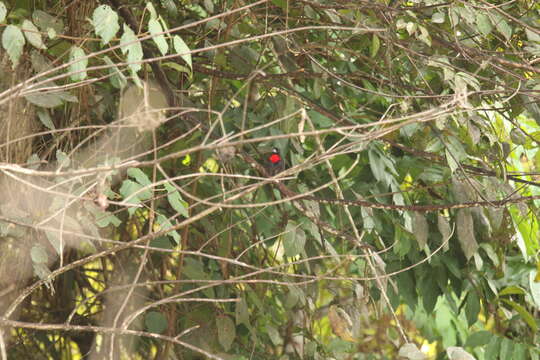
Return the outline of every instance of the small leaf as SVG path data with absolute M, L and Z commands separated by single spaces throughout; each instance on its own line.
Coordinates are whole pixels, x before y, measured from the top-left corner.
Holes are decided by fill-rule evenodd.
M 164 216 L 161 214 L 159 214 L 156 219 L 158 224 L 160 225 L 161 229 L 165 230 L 172 227 L 173 226 L 169 219 Z M 175 242 L 176 244 L 180 244 L 180 242 L 181 238 L 179 233 L 175 230 L 171 231 L 166 234 L 171 237 Z
M 430 35 L 427 29 L 423 26 L 419 26 L 420 31 L 420 35 L 417 36 L 419 40 L 420 40 L 425 43 L 428 47 L 431 47 L 432 43 L 432 40 Z
M 70 159 L 65 152 L 60 151 L 62 150 L 57 150 L 56 152 L 56 156 L 59 167 L 68 167 L 70 163 Z
M 474 228 L 473 219 L 471 213 L 468 209 L 459 209 L 457 213 L 456 222 L 458 240 L 459 240 L 462 250 L 468 261 L 478 249 L 478 244 L 475 238 L 474 232 Z
M 72 101 L 77 102 L 77 98 L 76 98 L 68 93 L 63 91 L 51 92 L 44 91 L 42 92 L 38 92 L 27 95 L 24 96 L 26 100 L 35 105 L 46 108 L 52 108 L 57 107 L 61 105 L 66 101 Z
M 145 326 L 147 330 L 151 333 L 155 333 L 160 334 L 164 332 L 167 328 L 168 324 L 167 318 L 160 312 L 155 311 L 151 311 L 146 314 L 145 319 Z
M 236 323 L 237 325 L 242 324 L 248 326 L 250 325 L 249 320 L 249 309 L 246 301 L 243 297 L 241 300 L 236 303 L 235 311 Z
M 120 40 L 121 50 L 124 55 L 127 54 L 127 58 L 128 66 L 133 74 L 137 74 L 137 73 L 142 67 L 140 62 L 143 57 L 143 52 L 141 44 L 137 37 L 131 29 L 130 27 L 125 24 L 123 28 L 124 32 Z
M 37 112 L 38 117 L 43 125 L 50 130 L 55 130 L 55 126 L 49 113 L 48 110 L 44 109 L 38 109 Z
M 476 21 L 478 29 L 482 35 L 486 36 L 492 32 L 493 27 L 491 22 L 489 16 L 483 13 L 479 13 L 476 19 Z
M 118 68 L 112 61 L 108 56 L 104 56 L 103 59 L 108 66 L 109 64 L 109 72 L 112 76 L 110 78 L 111 83 L 115 88 L 122 89 L 127 85 L 127 79 L 126 77 Z
M 462 348 L 461 347 L 457 347 L 451 346 L 446 349 L 446 350 L 449 360 L 476 360 L 473 356 Z
M 186 218 L 188 218 L 189 214 L 187 210 L 188 205 L 182 198 L 178 190 L 174 188 L 171 184 L 165 182 L 165 187 L 168 193 L 167 198 L 169 202 L 173 209 Z
M 12 63 L 12 68 L 16 67 L 19 61 L 23 48 L 25 44 L 25 39 L 23 34 L 20 29 L 16 26 L 12 25 L 8 25 L 3 32 L 2 37 L 2 45 L 8 54 L 10 59 Z
M 372 36 L 372 40 L 370 50 L 370 55 L 373 59 L 376 56 L 379 50 L 380 46 L 380 40 L 378 36 L 374 33 Z
M 418 212 L 414 212 L 414 221 L 413 228 L 415 237 L 418 243 L 420 249 L 423 249 L 427 243 L 429 228 L 427 221 L 423 214 Z
M 157 18 L 157 14 L 155 9 L 152 3 L 153 2 L 147 2 L 146 7 L 150 14 L 150 18 L 152 19 L 156 19 Z
M 43 31 L 49 32 L 51 30 L 57 33 L 61 33 L 64 29 L 64 25 L 61 19 L 57 17 L 50 15 L 43 11 L 39 10 L 35 10 L 32 14 L 32 18 L 33 22 L 37 27 Z
M 218 338 L 219 342 L 226 352 L 229 350 L 236 336 L 236 328 L 234 323 L 232 319 L 228 316 L 219 316 L 216 318 L 216 322 L 218 333 Z
M 140 184 L 144 186 L 150 186 L 152 183 L 148 177 L 141 169 L 137 168 L 129 168 L 127 171 L 127 175 L 132 178 L 134 179 Z
M 25 19 L 22 24 L 22 29 L 26 38 L 31 45 L 38 49 L 46 49 L 46 47 L 43 42 L 41 34 L 36 26 L 29 20 Z
M 93 13 L 92 22 L 96 34 L 101 37 L 104 45 L 109 43 L 111 39 L 115 36 L 119 29 L 118 16 L 116 12 L 108 5 L 101 5 L 96 8 Z
M 496 27 L 499 32 L 504 36 L 507 41 L 510 40 L 510 39 L 512 35 L 512 29 L 510 25 L 509 25 L 507 21 L 501 18 L 496 22 Z
M 152 38 L 155 43 L 160 51 L 162 55 L 166 55 L 168 51 L 168 44 L 163 34 L 159 35 L 155 35 L 163 32 L 163 29 L 160 23 L 157 19 L 150 19 L 148 25 L 149 31 L 150 33 L 153 37 Z
M 441 234 L 442 238 L 442 242 L 446 244 L 442 247 L 445 252 L 449 250 L 449 239 L 452 235 L 452 230 L 449 223 L 448 218 L 440 214 L 438 214 L 438 221 L 437 223 L 439 231 Z
M 539 266 L 540 268 L 540 262 L 538 262 L 537 267 L 537 269 L 533 270 L 529 273 L 529 284 L 532 297 L 537 309 L 540 309 L 540 283 L 537 279 L 540 273 L 538 269 Z
M 501 299 L 501 301 L 505 303 L 514 309 L 523 319 L 529 326 L 533 332 L 535 334 L 538 330 L 538 326 L 536 322 L 535 318 L 526 308 L 519 304 L 511 300 L 507 299 Z
M 77 61 L 70 65 L 68 71 L 73 74 L 69 75 L 73 81 L 80 81 L 84 80 L 87 76 L 86 70 L 88 63 L 88 58 L 84 58 L 86 55 L 83 49 L 77 46 L 73 46 L 70 51 L 70 61 Z
M 292 257 L 297 255 L 304 251 L 304 248 L 306 240 L 306 235 L 303 229 L 302 229 L 293 221 L 289 221 L 286 227 L 285 232 L 283 245 L 286 256 Z
M 0 1 L 0 22 L 4 22 L 5 19 L 7 14 L 7 9 L 3 1 Z
M 219 163 L 213 158 L 211 157 L 207 159 L 199 169 L 199 172 L 204 173 L 204 172 L 217 173 L 219 170 Z
M 31 248 L 31 253 L 30 251 L 31 258 L 34 263 L 39 263 L 43 264 L 47 263 L 48 259 L 48 256 L 46 251 L 43 246 L 39 245 L 36 245 Z
M 273 325 L 267 324 L 266 327 L 266 332 L 270 338 L 273 344 L 277 346 L 283 344 L 283 340 L 279 332 Z
M 434 12 L 432 16 L 431 21 L 436 24 L 441 24 L 445 22 L 445 14 L 440 12 Z
M 499 292 L 498 296 L 513 295 L 523 295 L 526 293 L 525 290 L 518 286 L 512 285 L 505 288 Z
M 399 350 L 398 356 L 410 360 L 422 360 L 427 359 L 427 358 L 426 354 L 422 353 L 414 343 L 405 343 Z
M 173 38 L 173 40 L 174 48 L 177 54 L 181 54 L 182 59 L 186 62 L 191 70 L 192 70 L 192 60 L 189 47 L 186 44 L 180 36 L 176 35 Z

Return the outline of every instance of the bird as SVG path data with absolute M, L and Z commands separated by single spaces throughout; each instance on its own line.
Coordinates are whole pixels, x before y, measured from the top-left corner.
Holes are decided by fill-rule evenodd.
M 280 154 L 279 149 L 275 147 L 274 147 L 268 157 L 266 162 L 265 167 L 267 171 L 270 176 L 274 176 L 284 170 L 285 166 L 285 162 Z

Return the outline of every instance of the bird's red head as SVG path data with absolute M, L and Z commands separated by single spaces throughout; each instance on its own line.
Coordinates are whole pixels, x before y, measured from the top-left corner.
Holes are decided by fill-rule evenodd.
M 282 158 L 280 154 L 279 155 L 279 151 L 277 148 L 273 148 L 272 151 L 272 152 L 269 157 L 269 161 L 273 164 L 277 164 L 282 161 Z

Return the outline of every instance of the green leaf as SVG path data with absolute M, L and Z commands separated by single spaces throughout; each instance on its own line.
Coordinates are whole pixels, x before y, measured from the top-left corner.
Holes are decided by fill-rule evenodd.
M 187 210 L 188 205 L 182 198 L 178 190 L 174 188 L 171 184 L 165 182 L 165 187 L 168 193 L 167 198 L 169 202 L 173 209 L 186 218 L 188 218 L 189 214 Z
M 466 301 L 465 307 L 465 311 L 467 322 L 470 326 L 476 323 L 478 319 L 478 315 L 481 309 L 480 305 L 480 301 L 475 291 L 471 290 L 468 294 Z
M 127 79 L 126 77 L 118 68 L 112 61 L 109 57 L 105 55 L 103 59 L 106 64 L 110 66 L 109 69 L 109 74 L 111 74 L 110 80 L 112 85 L 116 88 L 122 89 L 123 88 L 127 85 Z
M 538 330 L 538 326 L 536 322 L 535 318 L 526 308 L 519 304 L 511 300 L 507 299 L 501 299 L 501 301 L 505 303 L 514 309 L 523 319 L 528 325 L 535 334 Z
M 488 345 L 487 345 L 485 353 L 485 359 L 490 359 L 497 360 L 500 349 L 501 342 L 502 338 L 496 335 L 492 335 Z
M 266 332 L 270 338 L 273 344 L 277 346 L 283 344 L 283 340 L 279 332 L 273 325 L 267 324 L 266 327 Z
M 370 55 L 373 59 L 376 56 L 379 50 L 380 46 L 380 40 L 378 36 L 374 33 L 372 36 L 372 40 L 370 48 Z
M 174 48 L 177 54 L 181 54 L 182 59 L 186 62 L 190 69 L 191 71 L 192 69 L 192 60 L 189 47 L 186 44 L 180 36 L 174 34 L 173 38 L 173 42 Z
M 127 58 L 128 66 L 133 74 L 137 74 L 137 73 L 142 67 L 140 62 L 143 57 L 143 52 L 142 47 L 140 42 L 132 30 L 124 23 L 123 30 L 124 32 L 120 40 L 121 50 L 125 56 L 127 53 Z
M 47 31 L 48 32 L 52 30 L 56 33 L 62 33 L 64 29 L 64 25 L 62 21 L 59 17 L 53 16 L 43 11 L 39 10 L 35 10 L 32 14 L 32 18 L 33 22 L 37 27 L 43 31 Z
M 434 12 L 432 16 L 431 21 L 436 24 L 441 24 L 445 22 L 445 14 L 440 12 Z
M 64 103 L 63 99 L 59 92 L 51 93 L 41 92 L 30 94 L 31 95 L 25 95 L 25 99 L 31 103 L 38 106 L 46 108 L 52 108 L 60 106 Z
M 48 256 L 46 251 L 44 247 L 40 245 L 36 245 L 32 247 L 30 252 L 31 258 L 34 263 L 39 263 L 46 264 L 48 260 Z
M 70 76 L 73 81 L 80 81 L 84 80 L 87 76 L 86 70 L 88 63 L 88 58 L 84 58 L 86 55 L 83 49 L 77 46 L 73 46 L 70 51 L 70 57 L 69 61 L 77 61 L 70 65 L 68 71 L 73 74 Z
M 0 1 L 0 22 L 4 22 L 5 19 L 7 14 L 7 9 L 3 1 Z
M 514 350 L 512 356 L 512 360 L 528 360 L 526 357 L 526 355 L 527 349 L 525 345 L 521 343 L 515 343 Z
M 504 36 L 507 41 L 511 39 L 512 35 L 512 31 L 513 32 L 511 27 L 507 21 L 501 18 L 499 18 L 495 24 L 498 31 Z
M 157 19 L 150 19 L 148 23 L 149 32 L 153 36 L 152 38 L 155 43 L 160 51 L 162 55 L 166 55 L 168 51 L 168 44 L 163 34 L 159 35 L 155 35 L 163 32 L 163 29 L 160 23 Z
M 236 303 L 235 311 L 236 323 L 237 325 L 242 324 L 248 326 L 250 325 L 249 320 L 249 310 L 248 305 L 245 298 L 241 298 L 241 300 Z
M 162 249 L 172 249 L 174 248 L 171 243 L 169 239 L 165 236 L 160 236 L 160 237 L 152 239 L 149 245 L 152 247 L 154 247 Z
M 96 8 L 93 13 L 92 22 L 95 32 L 102 40 L 104 45 L 109 43 L 119 30 L 118 15 L 110 6 L 106 5 L 101 5 Z
M 504 337 L 501 343 L 500 348 L 499 358 L 503 360 L 510 359 L 511 359 L 511 355 L 513 351 L 513 342 L 509 339 L 505 337 Z
M 477 331 L 479 332 L 472 333 L 467 339 L 465 346 L 470 347 L 484 346 L 490 342 L 494 336 L 491 332 L 487 331 Z
M 476 21 L 478 29 L 482 35 L 486 36 L 492 32 L 493 26 L 489 17 L 489 16 L 483 13 L 479 13 L 477 16 Z
M 513 286 L 509 286 L 500 291 L 498 295 L 500 296 L 509 295 L 523 295 L 525 294 L 525 290 L 518 286 L 511 285 Z
M 432 40 L 430 35 L 427 29 L 423 26 L 419 26 L 420 32 L 420 34 L 416 37 L 423 42 L 429 47 L 431 47 L 432 43 Z
M 540 308 L 540 282 L 536 281 L 536 279 L 538 275 L 538 269 L 533 269 L 529 274 L 529 283 L 531 295 L 535 304 L 537 308 Z
M 140 184 L 144 186 L 150 186 L 152 183 L 148 177 L 141 169 L 137 168 L 129 168 L 127 171 L 127 175 L 132 178 L 134 179 Z
M 400 359 L 415 360 L 422 360 L 427 359 L 427 355 L 426 355 L 420 351 L 416 345 L 417 344 L 411 343 L 405 343 L 399 350 L 399 351 L 398 355 Z
M 57 150 L 56 153 L 56 157 L 58 164 L 59 167 L 67 167 L 69 166 L 71 161 L 69 157 L 68 157 L 66 153 L 60 150 Z
M 12 68 L 16 67 L 19 61 L 23 48 L 25 44 L 25 39 L 23 34 L 20 29 L 16 26 L 12 25 L 8 25 L 4 30 L 2 36 L 2 46 L 6 51 L 12 63 Z
M 459 209 L 457 213 L 456 220 L 457 233 L 458 239 L 465 257 L 469 260 L 476 252 L 478 248 L 478 244 L 475 238 L 474 232 L 474 228 L 473 219 L 471 213 L 469 209 Z
M 429 228 L 428 223 L 424 215 L 416 211 L 413 216 L 414 221 L 413 226 L 414 234 L 417 241 L 420 249 L 422 249 L 426 246 L 429 232 Z
M 432 313 L 437 301 L 440 294 L 440 290 L 435 276 L 432 276 L 435 274 L 427 274 L 423 279 L 418 285 L 421 292 L 422 297 L 422 301 L 424 308 L 427 313 Z
M 149 11 L 150 15 L 150 19 L 157 19 L 157 14 L 155 8 L 152 3 L 153 2 L 147 2 L 146 5 L 146 9 Z
M 43 42 L 41 34 L 36 26 L 29 20 L 25 19 L 22 24 L 21 27 L 24 33 L 24 35 L 28 41 L 31 45 L 38 49 L 46 49 L 46 47 Z
M 216 324 L 218 332 L 218 338 L 219 342 L 226 352 L 229 350 L 236 336 L 236 328 L 233 320 L 228 316 L 218 316 L 216 319 Z
M 286 227 L 284 237 L 284 243 L 283 241 L 285 255 L 291 257 L 295 256 L 303 252 L 306 240 L 306 235 L 303 229 L 297 224 L 293 221 L 289 221 Z
M 159 214 L 158 215 L 156 219 L 157 223 L 161 226 L 161 229 L 165 230 L 172 227 L 173 226 L 169 219 L 164 216 L 165 215 Z M 180 242 L 181 238 L 179 233 L 175 230 L 171 231 L 166 234 L 171 237 L 176 243 L 176 244 L 180 244 Z
M 145 326 L 147 330 L 151 333 L 155 333 L 160 334 L 164 332 L 167 328 L 168 324 L 167 318 L 160 312 L 155 311 L 151 311 L 146 314 L 145 319 Z
M 55 126 L 49 113 L 48 110 L 44 109 L 38 109 L 37 112 L 38 117 L 41 122 L 44 126 L 50 130 L 55 130 Z

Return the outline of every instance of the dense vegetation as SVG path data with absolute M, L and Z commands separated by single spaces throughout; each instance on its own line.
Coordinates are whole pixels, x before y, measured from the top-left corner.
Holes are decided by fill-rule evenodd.
M 533 0 L 337 0 L 224 0 L 98 1 L 0 0 L 0 189 L 0 359 L 259 359 L 538 359 L 540 316 L 539 172 L 540 162 L 540 4 Z M 271 167 L 268 156 L 275 147 L 285 166 Z

